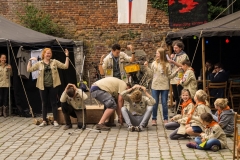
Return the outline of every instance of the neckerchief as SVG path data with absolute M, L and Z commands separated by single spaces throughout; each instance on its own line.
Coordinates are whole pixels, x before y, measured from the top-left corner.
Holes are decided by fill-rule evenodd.
M 178 56 L 180 56 L 186 53 L 183 51 L 179 52 L 181 53 L 175 54 L 175 55 L 173 59 L 175 62 L 177 57 Z
M 222 112 L 222 111 L 226 110 L 230 110 L 230 107 L 228 106 L 222 110 L 219 109 L 217 112 L 218 116 L 218 123 L 220 120 L 220 115 Z
M 191 102 L 192 104 L 192 99 L 191 98 L 186 101 L 187 102 L 184 101 L 181 105 L 182 108 L 181 115 L 183 115 L 183 111 L 185 107 L 187 107 Z
M 196 103 L 194 107 L 190 113 L 191 117 L 188 116 L 188 118 L 186 124 L 189 124 L 190 120 L 191 122 L 192 115 L 197 107 L 199 106 L 197 105 L 204 104 L 206 103 L 204 102 L 200 102 Z
M 206 126 L 206 128 L 210 128 L 218 124 L 217 122 L 213 120 L 210 124 Z

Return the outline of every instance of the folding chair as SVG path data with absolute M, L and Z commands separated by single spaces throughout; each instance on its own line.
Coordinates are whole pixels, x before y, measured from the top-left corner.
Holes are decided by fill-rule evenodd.
M 232 107 L 233 111 L 234 109 L 234 104 L 233 100 L 234 98 L 238 98 L 239 104 L 237 112 L 239 113 L 240 105 L 240 100 L 239 102 L 240 94 L 240 82 L 238 82 L 230 81 L 229 90 L 229 92 L 228 92 Z
M 237 160 L 239 160 L 240 154 L 237 150 L 237 147 L 240 141 L 240 139 L 238 124 L 240 124 L 240 115 L 235 112 L 234 121 L 234 136 L 233 151 L 233 160 L 235 160 L 237 157 Z
M 211 99 L 216 99 L 216 97 L 210 95 L 211 89 L 224 89 L 224 93 L 223 97 L 220 98 L 226 98 L 227 83 L 228 82 L 215 83 L 209 82 L 207 87 L 208 101 L 209 101 L 211 110 L 216 110 L 215 107 L 211 107 Z

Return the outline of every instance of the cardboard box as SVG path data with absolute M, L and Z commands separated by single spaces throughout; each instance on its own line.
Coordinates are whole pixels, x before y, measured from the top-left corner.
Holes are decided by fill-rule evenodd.
M 94 105 L 86 105 L 86 109 L 85 122 L 87 124 L 97 124 L 100 120 L 103 114 L 104 108 L 104 106 L 102 105 L 98 106 L 100 105 L 92 104 Z M 65 124 L 65 120 L 63 115 L 61 107 L 59 107 L 58 110 L 58 123 L 61 124 Z M 77 118 L 74 118 L 70 116 L 70 117 L 72 124 L 76 124 L 77 122 Z M 110 123 L 114 123 L 114 113 L 110 118 Z M 82 117 L 82 111 L 81 113 L 81 119 Z
M 58 111 L 57 120 L 59 124 L 64 125 L 62 124 L 66 124 L 63 114 L 61 106 L 60 108 L 59 106 Z M 70 116 L 71 122 L 73 124 L 77 124 L 77 118 L 74 118 Z
M 102 105 L 98 105 L 94 104 L 92 105 L 86 105 L 86 120 L 88 124 L 97 124 L 100 120 L 103 114 L 104 108 L 104 106 Z

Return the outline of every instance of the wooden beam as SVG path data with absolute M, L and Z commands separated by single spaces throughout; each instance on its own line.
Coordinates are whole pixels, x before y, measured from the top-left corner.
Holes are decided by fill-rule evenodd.
M 171 83 L 169 88 L 170 98 L 170 105 L 172 108 L 173 104 L 173 100 L 172 89 Z M 169 54 L 169 58 L 171 56 L 172 52 L 172 46 L 170 45 L 168 45 Z M 174 108 L 175 108 L 175 107 L 174 106 Z
M 206 73 L 205 60 L 205 39 L 206 38 L 202 37 L 202 66 L 203 70 L 202 68 L 203 74 L 203 78 L 202 76 L 203 80 L 203 90 L 207 89 L 206 88 L 206 78 L 205 71 Z

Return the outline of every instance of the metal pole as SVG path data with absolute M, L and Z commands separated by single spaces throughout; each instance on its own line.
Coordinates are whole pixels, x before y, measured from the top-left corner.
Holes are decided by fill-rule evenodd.
M 82 92 L 82 103 L 81 101 L 82 113 L 83 121 L 82 130 L 88 129 L 89 130 L 96 131 L 100 133 L 101 133 L 101 130 L 92 129 L 88 128 L 86 128 L 85 119 L 84 106 L 83 108 L 84 105 L 83 100 L 84 102 L 83 97 L 83 89 Z M 82 76 L 83 72 L 83 70 L 85 59 L 85 55 L 84 55 L 82 63 L 82 67 L 79 75 L 80 83 L 80 87 L 81 85 L 82 84 L 83 84 Z
M 89 89 L 89 93 L 90 91 L 91 86 L 90 79 L 90 74 L 88 69 L 88 77 Z M 90 103 L 92 106 L 92 98 L 90 93 Z
M 170 91 L 169 89 L 170 95 L 170 106 L 173 107 L 173 99 L 172 90 L 172 86 L 170 83 Z M 170 45 L 168 46 L 169 50 L 169 58 L 171 56 L 172 52 L 172 46 Z
M 82 104 L 81 102 L 82 112 L 83 122 L 82 129 L 84 130 L 86 128 L 85 121 L 84 113 L 83 100 L 83 89 L 82 91 Z M 79 76 L 80 84 L 80 88 L 82 84 L 83 84 L 82 77 L 84 63 L 85 59 L 85 55 L 84 54 L 82 62 L 82 66 Z
M 9 78 L 9 115 L 10 117 L 12 112 L 11 101 L 11 78 L 10 80 L 11 76 L 9 73 L 8 77 L 9 75 L 8 80 Z M 7 43 L 8 57 L 8 64 L 10 64 L 10 51 L 8 41 L 6 41 Z

